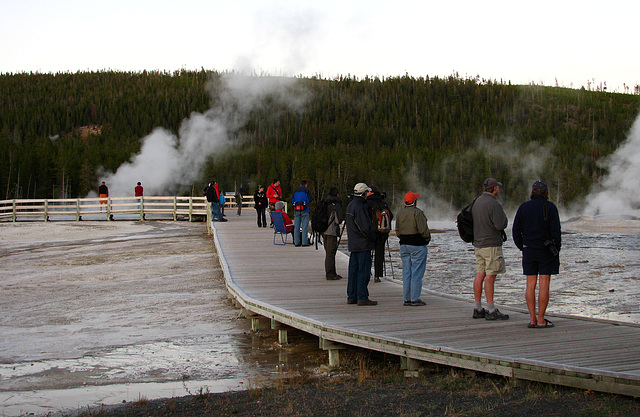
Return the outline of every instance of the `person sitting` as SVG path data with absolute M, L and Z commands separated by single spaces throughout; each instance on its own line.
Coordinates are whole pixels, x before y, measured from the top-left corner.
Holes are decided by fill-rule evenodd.
M 284 207 L 284 202 L 280 201 L 279 201 L 275 203 L 275 211 L 281 213 L 285 227 L 285 229 L 288 233 L 293 231 L 294 227 L 294 223 L 293 222 L 290 218 L 287 213 L 283 211 Z

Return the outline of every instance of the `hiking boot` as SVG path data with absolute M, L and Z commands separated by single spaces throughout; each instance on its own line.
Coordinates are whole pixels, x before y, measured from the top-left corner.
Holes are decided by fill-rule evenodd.
M 412 302 L 410 301 L 404 301 L 403 306 L 412 306 Z
M 374 282 L 377 283 L 381 282 L 380 277 L 374 277 Z
M 426 304 L 425 302 L 420 299 L 411 302 L 411 305 L 414 306 L 425 306 Z
M 373 300 L 368 299 L 364 301 L 358 301 L 357 304 L 359 306 L 373 306 L 378 304 L 378 302 Z
M 507 320 L 509 319 L 509 315 L 503 314 L 497 309 L 492 312 L 488 313 L 486 313 L 485 318 L 487 320 L 492 320 L 490 321 L 499 320 Z
M 356 304 L 357 302 L 357 300 L 353 299 L 348 299 L 347 302 L 347 304 Z
M 473 312 L 473 319 L 485 318 L 487 311 L 487 310 L 483 308 L 480 310 L 474 309 Z

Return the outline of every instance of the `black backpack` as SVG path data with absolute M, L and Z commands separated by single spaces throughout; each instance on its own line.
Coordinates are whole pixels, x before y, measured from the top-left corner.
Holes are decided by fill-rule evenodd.
M 472 203 L 462 209 L 460 213 L 457 216 L 457 225 L 458 231 L 460 236 L 463 241 L 468 243 L 472 243 L 474 239 L 473 230 L 473 222 L 472 209 L 475 199 L 474 199 Z
M 329 223 L 328 204 L 324 201 L 320 201 L 317 205 L 311 217 L 311 225 L 312 231 L 318 234 L 322 234 L 328 229 Z

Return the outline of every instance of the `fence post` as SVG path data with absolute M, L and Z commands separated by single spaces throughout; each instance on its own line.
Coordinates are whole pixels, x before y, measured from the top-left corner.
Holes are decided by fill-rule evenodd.
M 193 196 L 190 196 L 189 199 L 189 220 L 190 222 L 194 221 L 192 219 L 193 201 Z
M 48 215 L 48 199 L 45 199 L 44 202 L 44 221 L 47 222 L 49 220 Z
M 139 199 L 140 216 L 141 220 L 145 220 L 144 205 L 144 196 L 140 196 Z
M 13 222 L 15 222 L 17 221 L 16 206 L 16 201 L 17 200 L 13 199 L 13 203 L 12 212 Z
M 76 199 L 76 219 L 77 221 L 81 221 L 82 219 L 80 213 L 80 198 Z
M 106 209 L 107 213 L 107 217 L 108 221 L 110 221 L 112 220 L 111 209 L 111 200 L 109 196 L 107 199 L 107 205 Z

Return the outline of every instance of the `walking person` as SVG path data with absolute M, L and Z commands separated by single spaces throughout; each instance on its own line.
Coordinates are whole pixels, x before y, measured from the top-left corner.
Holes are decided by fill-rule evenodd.
M 237 207 L 237 216 L 241 216 L 242 207 L 243 203 L 243 188 L 241 187 L 236 191 L 235 196 L 235 200 Z
M 503 243 L 506 238 L 505 230 L 509 221 L 497 197 L 502 184 L 493 178 L 487 178 L 483 184 L 484 192 L 476 199 L 472 209 L 474 238 L 473 242 L 477 268 L 474 283 L 474 290 L 475 306 L 472 317 L 476 319 L 481 318 L 488 320 L 508 320 L 509 316 L 500 312 L 494 305 L 494 288 L 497 275 L 506 272 L 502 248 Z M 481 303 L 483 286 L 487 304 L 487 309 L 483 308 Z
M 343 278 L 337 273 L 335 259 L 338 248 L 338 239 L 341 234 L 340 226 L 343 220 L 341 201 L 339 197 L 339 191 L 337 187 L 331 187 L 328 197 L 323 201 L 327 208 L 328 222 L 328 227 L 323 233 L 323 237 L 325 252 L 325 271 L 327 280 L 339 280 Z
M 374 282 L 381 282 L 380 278 L 385 275 L 384 266 L 384 260 L 385 246 L 391 229 L 391 222 L 393 219 L 393 214 L 386 202 L 384 201 L 385 195 L 380 192 L 377 186 L 371 185 L 371 191 L 367 193 L 367 200 L 371 207 L 371 215 L 376 237 L 374 249 L 373 264 L 374 262 Z
M 417 200 L 421 195 L 413 192 L 409 192 L 405 194 L 404 200 L 405 206 L 398 214 L 396 220 L 396 232 L 400 241 L 400 255 L 402 263 L 404 306 L 423 306 L 427 304 L 421 300 L 420 296 L 423 284 L 423 278 L 426 268 L 428 252 L 428 244 L 431 238 L 426 216 L 423 211 L 417 208 Z
M 267 228 L 266 215 L 266 209 L 268 205 L 268 201 L 263 185 L 258 185 L 257 189 L 254 195 L 254 206 L 256 210 L 257 214 L 257 224 L 260 229 L 260 227 Z
M 549 290 L 551 275 L 559 274 L 559 252 L 561 248 L 561 225 L 557 207 L 552 202 L 548 201 L 549 195 L 548 186 L 545 181 L 539 180 L 533 183 L 529 201 L 522 203 L 516 212 L 512 232 L 515 245 L 522 251 L 522 260 L 523 274 L 527 277 L 525 298 L 530 316 L 529 328 L 547 328 L 554 327 L 554 323 L 544 318 L 549 300 Z M 536 288 L 539 278 L 538 307 L 536 312 Z
M 346 212 L 346 223 L 348 242 L 348 249 L 350 253 L 348 271 L 347 300 L 348 304 L 356 304 L 360 306 L 369 306 L 378 305 L 377 301 L 369 299 L 368 284 L 370 280 L 371 264 L 372 259 L 371 255 L 375 242 L 375 236 L 370 215 L 370 208 L 366 200 L 366 193 L 372 190 L 364 183 L 358 183 L 354 188 L 354 197 L 347 207 Z
M 296 247 L 305 246 L 310 246 L 308 240 L 310 208 L 310 204 L 313 198 L 311 193 L 307 187 L 307 180 L 302 180 L 299 187 L 294 190 L 292 199 L 292 203 L 294 210 L 294 244 Z

